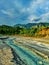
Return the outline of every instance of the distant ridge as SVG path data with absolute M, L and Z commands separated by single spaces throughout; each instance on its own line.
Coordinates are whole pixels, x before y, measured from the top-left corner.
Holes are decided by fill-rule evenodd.
M 49 23 L 45 23 L 39 22 L 41 23 L 34 23 L 22 24 L 18 24 L 14 25 L 14 27 L 18 27 L 16 26 L 23 27 L 30 28 L 30 27 L 38 25 L 37 26 L 41 25 L 39 26 L 49 26 Z
M 13 26 L 4 25 L 0 25 L 0 27 L 4 27 L 3 28 L 5 27 L 7 28 L 14 27 L 18 27 L 29 28 L 33 26 L 49 26 L 49 23 L 43 22 L 39 22 L 41 23 L 33 23 L 21 24 L 17 24 Z

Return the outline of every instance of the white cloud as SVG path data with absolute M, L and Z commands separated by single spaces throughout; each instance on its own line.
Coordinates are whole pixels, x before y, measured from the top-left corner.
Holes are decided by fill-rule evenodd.
M 42 16 L 43 16 L 43 19 L 42 19 L 43 21 L 42 22 L 46 20 L 44 20 L 46 18 L 46 15 L 48 15 L 49 13 L 47 13 L 49 11 L 49 8 L 47 4 L 49 2 L 48 0 L 36 0 L 31 2 L 30 6 L 28 7 L 28 9 L 25 10 L 28 11 L 30 15 L 28 16 L 28 18 L 30 20 L 30 22 L 32 22 L 32 20 L 37 19 L 38 17 L 40 18 L 41 17 L 42 18 Z M 37 15 L 39 13 L 37 9 L 39 9 L 40 12 L 43 11 L 43 13 L 40 13 L 40 16 Z M 45 13 L 47 13 L 47 14 L 45 14 Z M 48 18 L 49 16 L 47 16 Z M 44 18 L 45 15 L 45 18 Z M 44 13 L 44 12 L 46 12 Z M 38 13 L 36 14 L 36 13 Z M 39 8 L 40 8 L 40 9 Z M 43 15 L 44 14 L 44 15 Z
M 30 3 L 30 6 L 27 7 L 22 5 L 22 3 L 20 3 L 18 0 L 15 0 L 13 1 L 11 0 L 12 1 L 13 5 L 9 7 L 12 8 L 13 7 L 13 9 L 8 9 L 6 8 L 1 10 L 2 13 L 8 15 L 9 17 L 12 17 L 12 18 L 15 17 L 14 20 L 15 18 L 21 18 L 21 15 L 23 17 L 23 14 L 28 15 L 27 19 L 28 21 L 32 22 L 34 19 L 37 19 L 38 17 L 42 18 L 41 22 L 43 20 L 44 21 L 44 19 L 46 19 L 47 16 L 49 13 L 47 13 L 46 14 L 44 13 L 46 11 L 47 12 L 49 10 L 49 6 L 48 5 L 49 5 L 48 0 L 32 0 L 32 2 Z M 42 14 L 41 11 L 43 12 Z M 40 15 L 38 15 L 39 13 Z M 46 3 L 47 2 L 47 4 Z M 7 7 L 9 6 L 9 5 Z M 40 9 L 38 10 L 38 9 Z M 43 11 L 42 11 L 43 10 Z M 44 11 L 44 12 L 43 12 Z M 44 14 L 43 13 L 44 13 Z
M 29 13 L 30 12 L 30 8 L 23 8 L 19 11 L 21 11 L 21 13 L 25 13 L 25 12 Z
M 49 2 L 46 0 L 35 0 L 34 2 L 33 0 L 28 8 L 29 10 L 28 11 L 32 13 L 33 12 L 39 7 L 42 9 L 43 8 L 44 9 L 46 7 L 44 7 L 46 4 L 47 3 Z M 47 5 L 47 6 L 48 6 L 49 5 Z
M 43 21 L 45 21 L 49 19 L 49 12 L 46 13 L 41 16 L 41 17 Z
M 22 8 L 20 11 L 21 13 L 25 13 L 26 12 L 26 8 Z
M 30 12 L 33 12 L 37 9 L 35 8 L 42 7 L 43 3 L 44 5 L 45 0 L 34 0 L 36 1 L 32 1 L 29 8 Z M 41 5 L 41 6 L 40 7 L 40 5 Z
M 30 15 L 28 18 L 28 19 L 30 22 L 31 23 L 35 21 L 33 20 L 38 18 L 38 17 L 34 15 Z
M 49 12 L 48 12 L 44 14 L 39 17 L 40 19 L 40 20 L 36 22 L 49 22 Z
M 9 17 L 13 17 L 14 15 L 14 9 L 9 9 L 5 10 L 1 10 L 2 13 L 8 15 Z

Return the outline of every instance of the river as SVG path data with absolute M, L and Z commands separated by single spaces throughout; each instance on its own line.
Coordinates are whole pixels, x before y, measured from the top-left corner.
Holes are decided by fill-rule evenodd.
M 10 39 L 5 40 L 4 42 L 8 45 L 13 49 L 15 53 L 15 57 L 18 55 L 19 56 L 16 60 L 15 58 L 16 62 L 18 60 L 17 64 L 20 65 L 49 65 L 49 62 L 42 58 L 37 56 L 36 54 L 33 53 L 35 52 L 31 53 L 29 49 L 29 52 L 26 48 L 25 50 L 25 47 L 19 46 L 21 45 L 14 44 L 13 40 L 9 38 Z

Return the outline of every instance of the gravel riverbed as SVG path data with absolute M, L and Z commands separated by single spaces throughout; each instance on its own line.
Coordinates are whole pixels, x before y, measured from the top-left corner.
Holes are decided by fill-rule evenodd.
M 14 56 L 13 56 L 11 48 L 9 47 L 5 44 L 1 44 L 1 41 L 0 43 L 0 65 L 15 65 L 15 63 L 13 61 Z

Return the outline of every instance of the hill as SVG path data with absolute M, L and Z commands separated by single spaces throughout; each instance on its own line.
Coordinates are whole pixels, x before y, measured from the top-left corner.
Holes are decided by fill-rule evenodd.
M 21 27 L 29 28 L 33 26 L 49 26 L 49 23 L 29 23 L 27 24 L 17 24 L 13 26 L 16 27 L 18 26 Z
M 0 26 L 0 34 L 7 35 L 19 35 L 28 36 L 41 37 L 49 37 L 49 23 L 29 23 L 27 24 L 17 24 L 13 26 L 9 26 L 5 25 Z

